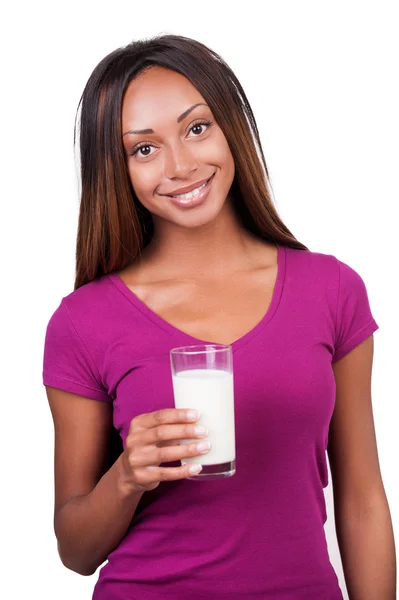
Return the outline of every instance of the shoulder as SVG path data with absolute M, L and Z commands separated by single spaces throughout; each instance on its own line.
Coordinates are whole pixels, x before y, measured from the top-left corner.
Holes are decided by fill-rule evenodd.
M 310 282 L 329 281 L 333 280 L 338 281 L 339 275 L 339 261 L 334 255 L 315 251 L 298 249 L 284 246 L 288 269 L 292 269 L 302 277 L 304 277 Z
M 108 304 L 110 300 L 110 293 L 114 287 L 109 276 L 104 275 L 78 288 L 66 296 L 62 298 L 62 302 L 70 313 L 75 315 L 82 312 L 93 311 L 100 309 Z
M 61 325 L 66 324 L 75 326 L 81 323 L 88 323 L 100 320 L 109 308 L 111 300 L 110 296 L 113 286 L 108 276 L 103 276 L 95 280 L 84 285 L 61 298 L 59 306 L 53 313 L 50 318 L 49 325 Z
M 77 304 L 82 304 L 95 302 L 102 299 L 107 290 L 111 285 L 109 275 L 104 275 L 78 288 L 63 298 L 64 301 L 70 306 Z
M 302 289 L 306 287 L 308 294 L 317 297 L 325 297 L 335 313 L 348 297 L 361 300 L 367 296 L 366 284 L 362 276 L 355 268 L 339 258 L 335 255 L 320 252 L 299 250 L 286 247 L 287 276 L 298 283 Z
M 102 278 L 81 287 L 62 298 L 61 302 L 51 317 L 46 327 L 43 362 L 43 381 L 44 385 L 57 388 L 96 400 L 112 401 L 103 382 L 102 362 L 107 340 L 103 324 L 106 320 L 105 300 L 109 283 Z
M 339 284 L 348 282 L 356 284 L 359 284 L 362 279 L 359 273 L 351 266 L 339 258 L 335 255 L 309 250 L 306 251 L 285 246 L 287 260 L 298 269 L 302 269 L 310 275 L 317 275 L 324 278 L 333 279 Z

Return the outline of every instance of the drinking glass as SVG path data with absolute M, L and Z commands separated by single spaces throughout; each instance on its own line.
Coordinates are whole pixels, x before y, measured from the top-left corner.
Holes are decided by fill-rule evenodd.
M 200 417 L 196 424 L 208 428 L 208 434 L 205 440 L 209 440 L 211 444 L 211 450 L 203 456 L 185 458 L 181 460 L 182 465 L 195 463 L 203 465 L 201 472 L 187 478 L 198 480 L 209 480 L 225 478 L 235 474 L 236 470 L 233 365 L 232 347 L 228 345 L 216 344 L 206 344 L 202 345 L 186 346 L 171 349 L 170 354 L 175 408 L 194 409 L 200 412 Z M 181 440 L 179 444 L 197 443 L 198 439 Z

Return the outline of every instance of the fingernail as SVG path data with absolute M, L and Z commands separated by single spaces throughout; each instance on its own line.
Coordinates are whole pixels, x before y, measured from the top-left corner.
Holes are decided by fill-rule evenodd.
M 196 410 L 188 410 L 186 414 L 187 418 L 191 420 L 198 420 L 200 417 L 200 413 Z
M 195 474 L 200 472 L 202 469 L 202 465 L 200 465 L 196 464 L 189 467 L 189 471 L 191 474 Z
M 197 435 L 204 436 L 208 435 L 209 432 L 208 429 L 202 426 L 198 426 L 196 427 L 195 428 L 195 432 Z
M 201 442 L 196 444 L 196 450 L 200 452 L 210 450 L 211 446 L 210 442 L 208 441 L 203 441 Z

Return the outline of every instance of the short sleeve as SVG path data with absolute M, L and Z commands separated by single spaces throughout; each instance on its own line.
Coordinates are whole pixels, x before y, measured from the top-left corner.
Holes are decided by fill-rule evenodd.
M 100 382 L 100 377 L 96 366 L 86 346 L 83 342 L 70 318 L 63 300 L 58 308 L 51 317 L 46 330 L 43 363 L 43 384 L 87 397 L 92 399 L 111 403 L 112 399 Z
M 373 317 L 370 307 L 367 290 L 364 282 L 360 275 L 351 267 L 337 259 L 339 270 L 339 280 L 337 304 L 335 324 L 335 351 L 332 358 L 332 363 L 341 359 L 363 341 L 375 332 L 379 327 Z

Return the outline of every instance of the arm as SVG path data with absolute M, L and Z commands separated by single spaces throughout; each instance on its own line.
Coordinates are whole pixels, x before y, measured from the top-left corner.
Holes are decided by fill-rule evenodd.
M 330 426 L 328 453 L 332 478 L 337 539 L 341 555 L 344 574 L 350 600 L 395 600 L 396 568 L 395 547 L 390 513 L 380 471 L 372 412 L 371 389 L 371 378 L 373 355 L 373 336 L 371 336 L 333 365 L 333 369 L 336 383 L 336 403 Z
M 104 402 L 96 401 L 51 387 L 46 387 L 47 394 L 54 422 L 55 432 L 55 495 L 54 528 L 58 543 L 58 550 L 63 564 L 70 569 L 82 575 L 91 575 L 106 559 L 108 555 L 119 543 L 127 531 L 143 492 L 132 491 L 125 479 L 120 455 L 109 469 L 110 442 L 112 427 L 112 407 Z

